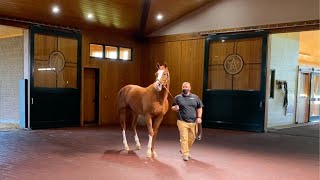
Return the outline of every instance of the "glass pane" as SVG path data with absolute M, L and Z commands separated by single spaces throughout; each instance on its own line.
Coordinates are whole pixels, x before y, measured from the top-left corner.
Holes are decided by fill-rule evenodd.
M 34 87 L 51 88 L 77 88 L 77 40 L 69 38 L 66 38 L 35 34 L 34 43 L 35 43 L 34 50 L 34 83 Z M 47 46 L 38 46 L 44 44 Z
M 105 58 L 113 59 L 117 59 L 118 57 L 118 48 L 113 46 L 105 46 Z
M 300 86 L 298 90 L 299 94 L 299 97 L 308 97 L 310 89 L 310 74 L 305 73 L 301 73 L 299 81 L 300 82 Z
M 237 74 L 233 76 L 233 89 L 236 90 L 255 90 L 259 91 L 260 89 L 261 70 L 261 64 L 245 64 L 243 67 L 242 71 Z
M 320 91 L 320 74 L 316 73 L 312 73 L 311 91 L 310 106 L 310 121 L 316 121 L 320 120 Z
M 226 73 L 224 69 L 223 65 L 210 65 L 208 69 L 208 89 L 217 90 L 232 90 L 232 75 Z
M 120 58 L 118 59 L 127 60 L 131 60 L 131 49 L 129 48 L 121 48 L 120 46 Z
M 314 98 L 320 98 L 320 82 L 319 84 L 320 80 L 320 74 L 314 74 L 313 80 L 312 84 L 313 82 L 313 88 L 312 95 L 310 95 Z
M 94 44 L 90 44 L 90 57 L 104 58 L 103 57 L 103 46 L 101 45 Z

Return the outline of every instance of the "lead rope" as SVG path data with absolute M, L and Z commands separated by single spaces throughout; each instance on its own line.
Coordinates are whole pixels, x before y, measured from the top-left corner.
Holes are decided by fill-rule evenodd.
M 197 140 L 201 140 L 202 138 L 202 123 L 200 123 L 200 124 L 196 122 L 195 129 L 195 133 L 197 137 Z M 175 105 L 176 104 L 177 105 L 176 101 L 175 100 L 170 92 L 167 88 L 166 86 L 163 86 L 167 91 L 173 100 Z M 182 120 L 182 118 L 179 110 L 178 109 L 178 113 L 181 120 Z

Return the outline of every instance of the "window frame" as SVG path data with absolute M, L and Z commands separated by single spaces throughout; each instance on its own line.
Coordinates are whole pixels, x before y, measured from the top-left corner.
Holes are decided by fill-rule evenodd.
M 125 47 L 120 46 L 118 49 L 119 53 L 118 55 L 119 55 L 118 59 L 124 61 L 133 61 L 133 54 L 132 56 L 133 52 L 133 48 Z M 121 48 L 128 49 L 130 49 L 130 59 L 126 60 L 127 59 L 121 59 L 120 56 L 120 50 Z
M 124 46 L 116 46 L 107 44 L 95 43 L 89 43 L 89 55 L 90 59 L 95 58 L 93 59 L 106 60 L 119 61 L 132 62 L 133 60 L 133 48 Z M 98 45 L 103 47 L 102 50 L 102 57 L 99 57 L 91 56 L 91 50 L 90 45 Z M 106 46 L 114 47 L 117 48 L 117 58 L 110 58 L 106 57 Z M 131 52 L 129 57 L 131 58 L 127 60 L 125 59 L 120 58 L 120 50 L 121 48 L 128 49 L 130 49 Z
M 90 58 L 94 58 L 103 59 L 105 52 L 105 46 L 103 44 L 95 43 L 90 43 L 89 46 L 89 56 Z M 102 57 L 99 57 L 91 56 L 91 45 L 95 45 L 102 46 Z

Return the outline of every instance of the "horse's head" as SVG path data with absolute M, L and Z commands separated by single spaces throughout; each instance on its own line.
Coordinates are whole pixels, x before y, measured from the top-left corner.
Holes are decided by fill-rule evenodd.
M 155 73 L 156 79 L 154 85 L 154 86 L 157 91 L 161 91 L 163 87 L 166 88 L 167 88 L 170 82 L 170 78 L 169 71 L 167 67 L 167 64 L 166 63 L 162 66 L 161 67 L 159 63 L 157 63 L 157 67 L 158 71 Z

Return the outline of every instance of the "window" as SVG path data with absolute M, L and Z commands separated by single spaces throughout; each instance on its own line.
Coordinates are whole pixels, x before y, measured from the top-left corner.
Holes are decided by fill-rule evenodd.
M 117 59 L 118 57 L 118 48 L 113 46 L 105 46 L 105 58 L 113 59 Z
M 128 48 L 115 46 L 96 44 L 90 44 L 90 57 L 93 58 L 97 58 L 108 59 L 117 60 L 132 61 L 132 48 Z
M 103 58 L 103 45 L 91 44 L 90 45 L 90 57 Z
M 124 48 L 120 47 L 120 55 L 119 59 L 124 60 L 131 60 L 131 49 L 129 48 Z

